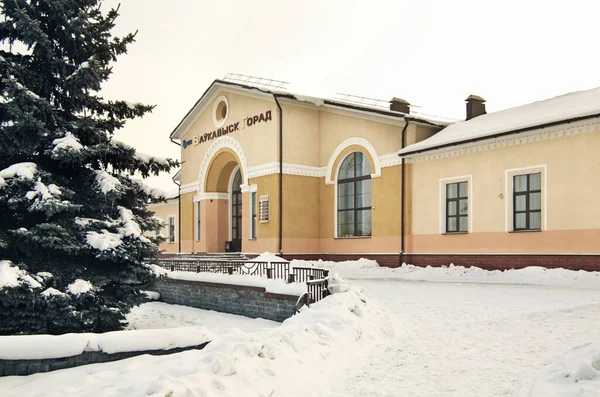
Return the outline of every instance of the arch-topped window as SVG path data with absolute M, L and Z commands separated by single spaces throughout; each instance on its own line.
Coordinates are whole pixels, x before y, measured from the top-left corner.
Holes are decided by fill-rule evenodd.
M 353 152 L 344 158 L 340 167 L 337 178 L 337 237 L 371 236 L 371 166 L 368 160 L 362 152 Z

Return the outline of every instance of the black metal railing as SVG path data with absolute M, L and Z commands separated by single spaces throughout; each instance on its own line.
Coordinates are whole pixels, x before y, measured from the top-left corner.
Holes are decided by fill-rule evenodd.
M 181 258 L 177 259 L 154 259 L 146 262 L 154 264 L 171 271 L 177 271 L 201 273 L 235 274 L 242 275 L 247 275 L 286 280 L 287 283 L 306 283 L 307 287 L 306 304 L 314 303 L 319 301 L 329 295 L 328 286 L 328 278 L 329 270 L 315 267 L 296 267 L 290 268 L 290 264 L 286 262 L 246 261 L 224 260 L 212 260 L 188 258 Z

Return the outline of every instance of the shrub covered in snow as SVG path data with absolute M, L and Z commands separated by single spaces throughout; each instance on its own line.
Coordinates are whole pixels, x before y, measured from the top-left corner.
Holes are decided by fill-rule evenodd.
M 24 7 L 18 2 L 3 2 L 0 41 L 6 45 L 0 57 L 0 72 L 2 76 L 0 110 L 0 259 L 12 262 L 15 266 L 3 266 L 8 281 L 0 289 L 1 333 L 108 331 L 121 328 L 126 312 L 143 299 L 139 291 L 155 279 L 154 273 L 142 263 L 142 258 L 157 253 L 157 239 L 144 237 L 143 232 L 158 229 L 162 224 L 146 207 L 149 202 L 166 201 L 164 197 L 133 178 L 167 171 L 178 164 L 174 161 L 140 154 L 134 148 L 114 142 L 113 135 L 128 120 L 143 116 L 152 106 L 103 99 L 98 93 L 109 76 L 113 63 L 135 39 L 133 34 L 118 39 L 110 34 L 118 13 L 114 10 L 102 10 L 99 0 L 80 2 L 55 0 L 50 8 L 46 2 L 34 2 Z M 36 274 L 53 273 L 51 280 Z M 82 282 L 77 280 L 90 281 L 93 289 Z

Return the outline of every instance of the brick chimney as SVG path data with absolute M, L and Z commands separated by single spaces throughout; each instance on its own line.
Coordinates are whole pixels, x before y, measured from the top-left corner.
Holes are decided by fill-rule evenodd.
M 466 100 L 466 110 L 467 114 L 466 116 L 466 120 L 469 120 L 478 116 L 486 114 L 485 103 L 486 101 L 482 98 L 476 95 L 470 95 Z
M 408 114 L 410 113 L 410 103 L 406 100 L 394 97 L 390 101 L 390 110 Z

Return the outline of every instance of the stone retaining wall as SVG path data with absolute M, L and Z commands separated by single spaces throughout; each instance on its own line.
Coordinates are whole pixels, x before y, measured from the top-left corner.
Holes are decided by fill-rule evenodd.
M 156 283 L 152 289 L 160 293 L 162 302 L 183 305 L 208 310 L 213 310 L 226 313 L 241 315 L 252 318 L 261 318 L 281 322 L 295 314 L 296 306 L 299 296 L 269 293 L 262 287 L 254 287 L 206 282 L 171 279 L 165 279 Z
M 177 353 L 189 350 L 199 350 L 204 348 L 210 342 L 206 342 L 199 345 L 179 348 L 167 349 L 126 352 L 122 352 L 110 354 L 94 351 L 84 352 L 75 356 L 60 358 L 41 359 L 11 360 L 0 359 L 0 376 L 27 375 L 75 367 L 83 365 L 109 362 L 146 354 L 155 355 L 163 355 Z

